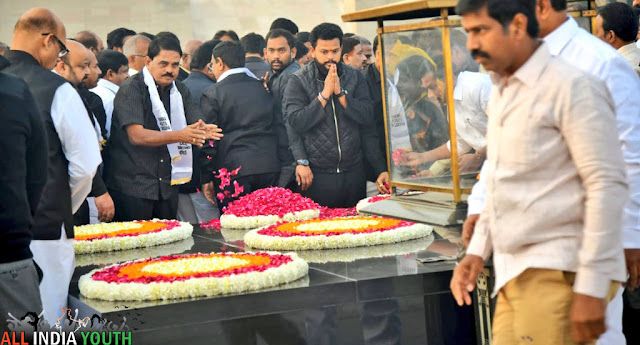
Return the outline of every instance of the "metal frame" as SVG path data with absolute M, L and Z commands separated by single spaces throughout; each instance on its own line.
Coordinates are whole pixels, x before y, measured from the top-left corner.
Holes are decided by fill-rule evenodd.
M 572 11 L 566 12 L 574 18 L 590 18 L 591 33 L 594 34 L 596 33 L 596 17 L 598 13 L 596 4 L 594 0 L 567 0 L 568 5 L 572 3 L 579 2 L 587 2 L 588 9 L 579 11 Z

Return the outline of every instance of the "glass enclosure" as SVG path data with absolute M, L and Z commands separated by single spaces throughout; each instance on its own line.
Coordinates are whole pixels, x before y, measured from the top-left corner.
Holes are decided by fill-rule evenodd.
M 453 171 L 458 171 L 462 190 L 471 188 L 484 161 L 486 149 L 485 137 L 487 126 L 486 110 L 491 84 L 489 76 L 481 71 L 466 48 L 467 34 L 458 25 L 450 27 L 450 47 L 451 61 L 445 58 L 442 27 L 436 27 L 386 33 L 382 34 L 388 140 L 388 152 L 390 159 L 391 179 L 395 184 L 417 186 L 427 189 L 454 189 Z M 452 85 L 447 85 L 446 63 L 450 63 L 452 74 Z M 448 101 L 447 91 L 450 87 L 453 92 L 453 105 Z M 454 119 L 450 122 L 450 110 L 454 111 Z M 457 163 L 457 168 L 453 167 L 454 159 Z

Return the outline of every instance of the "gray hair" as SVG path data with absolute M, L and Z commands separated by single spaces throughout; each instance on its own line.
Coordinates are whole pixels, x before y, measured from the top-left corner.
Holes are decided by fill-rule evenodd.
M 2 52 L 2 54 L 3 54 L 10 50 L 10 47 L 6 44 L 4 42 L 0 42 L 0 52 Z
M 355 35 L 351 37 L 354 38 L 360 41 L 361 46 L 368 45 L 372 45 L 370 41 L 366 38 L 358 35 Z
M 142 40 L 150 43 L 151 41 L 149 38 L 143 35 L 134 35 L 125 42 L 123 46 L 123 54 L 128 58 L 132 55 L 142 55 L 142 54 L 146 55 L 146 53 L 137 51 L 137 43 Z

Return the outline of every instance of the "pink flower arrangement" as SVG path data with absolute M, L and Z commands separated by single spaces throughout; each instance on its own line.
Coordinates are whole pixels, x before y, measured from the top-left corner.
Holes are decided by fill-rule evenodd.
M 396 224 L 392 226 L 388 226 L 383 228 L 359 229 L 348 231 L 333 231 L 323 232 L 321 235 L 310 232 L 292 232 L 282 231 L 278 229 L 280 225 L 286 224 L 286 222 L 280 222 L 271 226 L 262 229 L 258 231 L 259 234 L 268 236 L 281 237 L 304 236 L 302 237 L 319 236 L 334 236 L 343 235 L 348 233 L 357 235 L 359 234 L 380 232 L 392 230 L 403 227 L 407 227 L 416 224 L 416 223 L 408 221 L 401 221 Z
M 240 166 L 235 169 L 229 172 L 227 168 L 222 168 L 218 170 L 218 174 L 214 176 L 222 181 L 221 182 L 219 187 L 221 192 L 217 193 L 216 197 L 221 202 L 225 199 L 231 197 L 235 198 L 239 196 L 244 191 L 244 187 L 239 185 L 236 180 L 233 183 L 235 191 L 232 195 L 230 191 L 223 190 L 227 187 L 231 185 L 231 177 L 237 175 L 242 167 Z
M 211 229 L 215 231 L 217 231 L 221 230 L 221 225 L 219 217 L 218 219 L 214 219 L 207 222 L 204 222 L 200 223 L 200 226 L 205 229 Z
M 409 150 L 405 149 L 396 149 L 392 154 L 392 159 L 395 165 L 399 165 L 403 164 L 406 160 L 406 153 L 410 152 Z
M 278 187 L 272 187 L 255 191 L 240 198 L 232 202 L 223 210 L 225 214 L 230 214 L 239 217 L 249 217 L 261 215 L 277 215 L 281 217 L 288 213 L 306 210 L 317 209 L 321 207 L 310 199 L 286 189 Z
M 149 231 L 144 231 L 144 225 L 150 221 L 135 221 L 143 224 L 143 227 L 140 232 L 132 231 L 127 231 L 127 232 L 115 235 L 113 234 L 106 234 L 98 236 L 93 237 L 92 235 L 90 239 L 80 239 L 76 238 L 77 241 L 93 241 L 103 239 L 110 237 L 132 237 L 165 231 L 171 230 L 176 227 L 181 226 L 180 221 L 153 221 L 156 223 L 163 223 L 167 226 L 161 227 L 157 229 Z
M 389 196 L 391 195 L 377 195 L 372 197 L 367 200 L 368 203 L 374 203 L 380 201 L 385 200 L 391 197 Z
M 124 268 L 130 265 L 144 263 L 152 264 L 151 263 L 181 259 L 185 259 L 210 256 L 210 254 L 205 254 L 173 255 L 150 259 L 131 262 L 120 265 L 115 265 L 101 270 L 94 273 L 91 278 L 96 281 L 104 281 L 108 283 L 141 283 L 146 284 L 154 282 L 168 282 L 188 280 L 194 278 L 217 277 L 224 277 L 232 275 L 254 272 L 261 272 L 273 267 L 278 267 L 292 261 L 291 257 L 287 255 L 277 254 L 270 254 L 262 252 L 256 253 L 220 253 L 219 255 L 232 257 L 253 256 L 262 256 L 271 258 L 269 263 L 260 265 L 250 265 L 215 271 L 185 275 L 145 275 L 138 278 L 132 279 L 120 272 Z
M 334 208 L 322 207 L 320 210 L 320 214 L 318 218 L 323 219 L 328 219 L 342 217 L 350 217 L 359 215 L 355 207 L 349 208 Z

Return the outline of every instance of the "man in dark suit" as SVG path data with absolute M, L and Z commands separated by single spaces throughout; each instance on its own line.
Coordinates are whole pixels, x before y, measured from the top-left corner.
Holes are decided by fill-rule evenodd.
M 256 77 L 260 78 L 265 77 L 266 73 L 270 71 L 270 66 L 263 60 L 263 52 L 266 46 L 266 41 L 261 35 L 254 33 L 249 33 L 243 37 L 240 41 L 245 52 L 245 67 L 251 71 Z
M 245 194 L 263 188 L 276 185 L 280 171 L 280 164 L 277 153 L 278 140 L 275 129 L 282 125 L 282 121 L 274 110 L 274 103 L 272 97 L 265 89 L 260 81 L 254 78 L 245 66 L 245 51 L 238 42 L 222 42 L 213 49 L 211 64 L 217 83 L 205 91 L 200 102 L 206 123 L 219 125 L 225 132 L 225 137 L 213 146 L 205 145 L 201 151 L 201 164 L 203 189 L 207 198 L 213 200 L 214 190 L 220 201 L 218 204 L 221 210 L 238 194 L 241 186 Z M 213 172 L 225 167 L 229 171 L 240 167 L 239 174 L 233 177 L 232 185 L 221 188 L 220 180 L 214 180 Z M 228 195 L 224 195 L 226 190 Z

